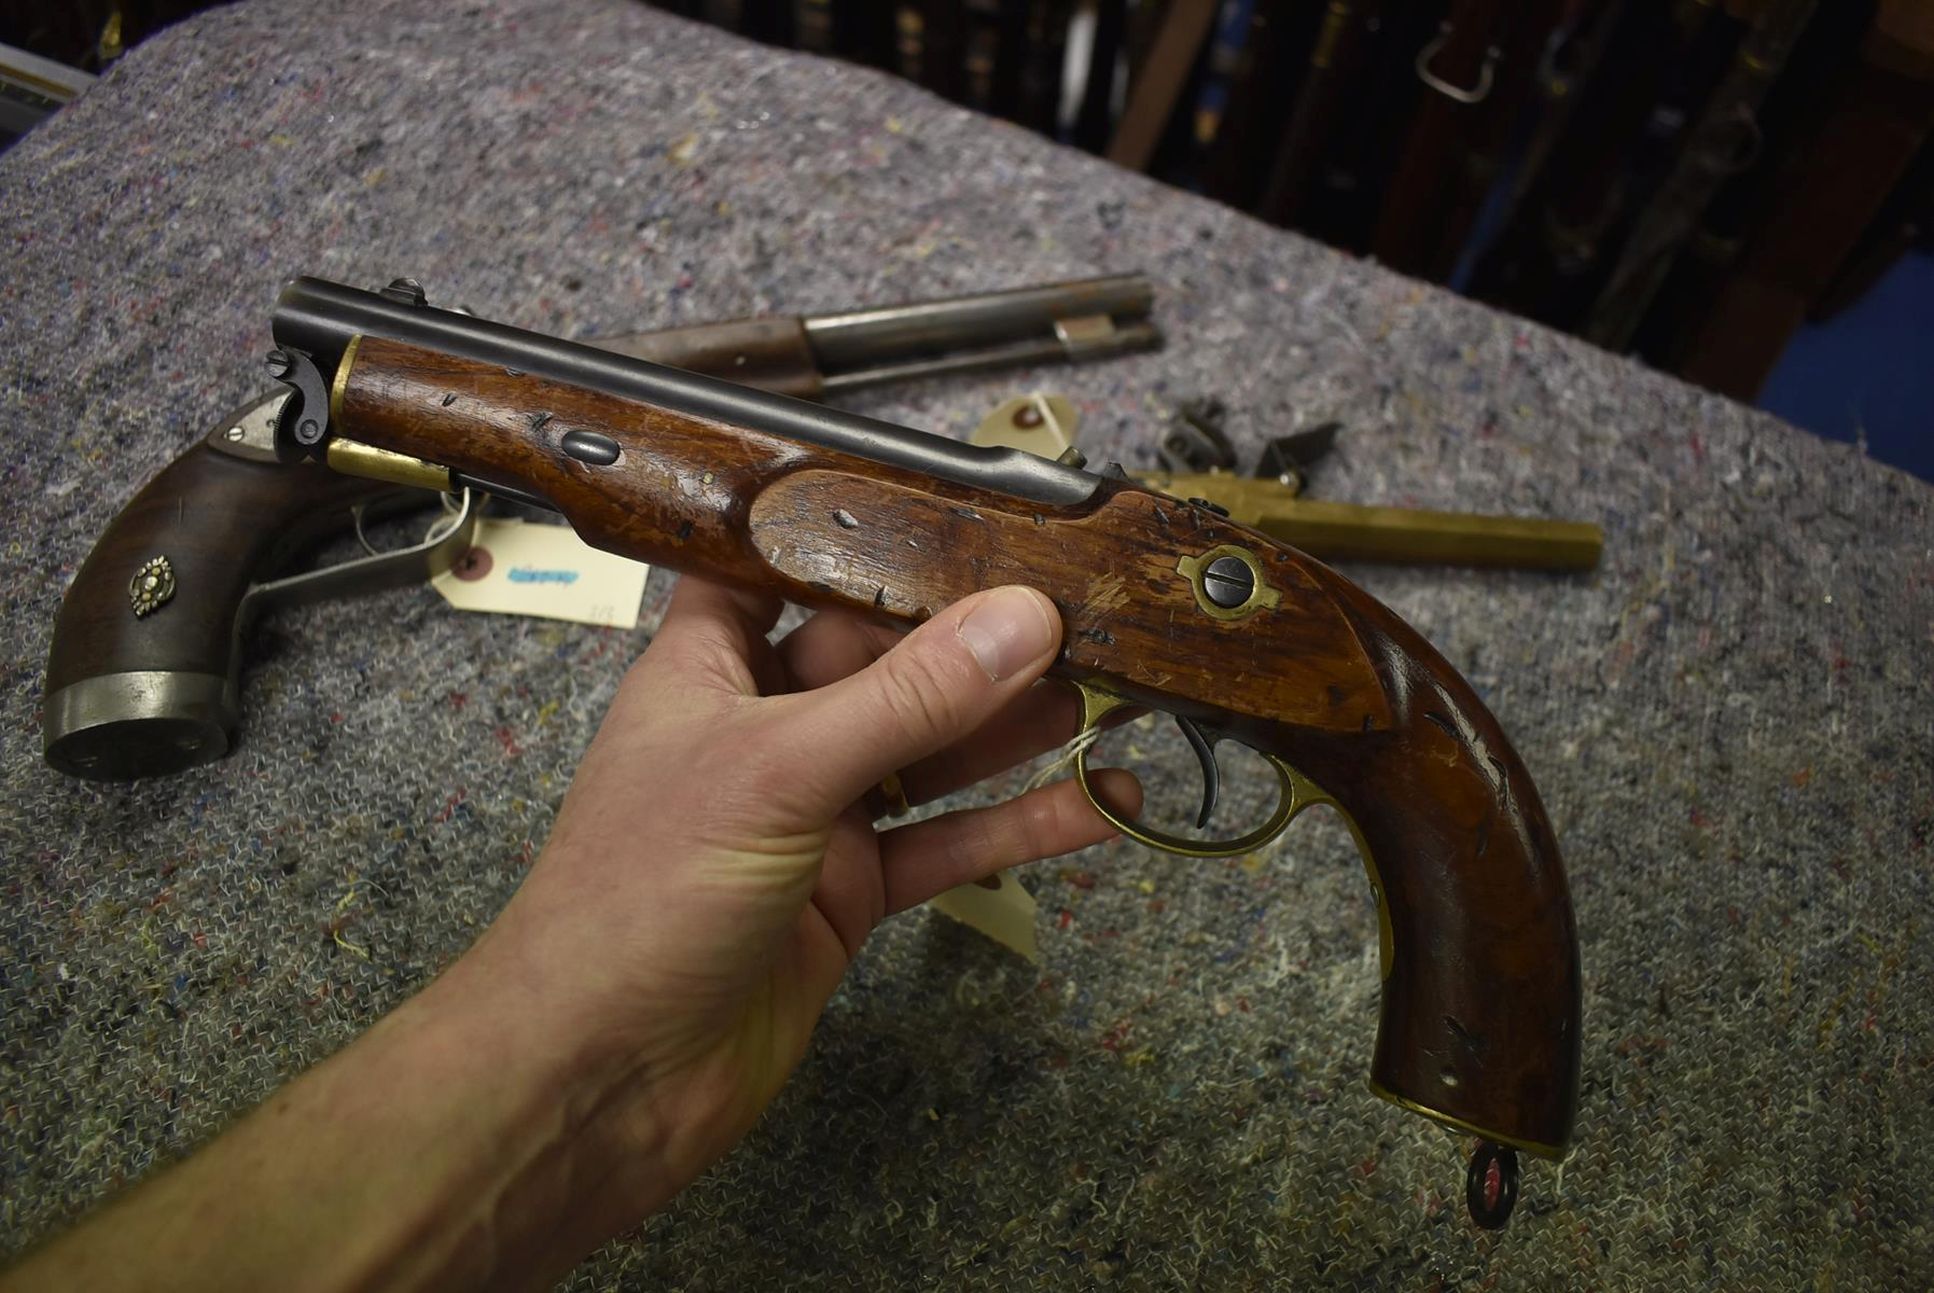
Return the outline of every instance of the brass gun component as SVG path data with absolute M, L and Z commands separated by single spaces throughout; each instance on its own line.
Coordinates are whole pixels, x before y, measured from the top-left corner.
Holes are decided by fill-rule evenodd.
M 1181 498 L 1201 498 L 1227 510 L 1231 520 L 1251 526 L 1319 558 L 1404 563 L 1425 563 L 1567 571 L 1593 570 L 1600 560 L 1604 536 L 1599 526 L 1587 522 L 1354 504 L 1304 498 L 1277 480 L 1248 478 L 1225 472 L 1187 474 L 1149 471 L 1135 476 L 1146 485 Z

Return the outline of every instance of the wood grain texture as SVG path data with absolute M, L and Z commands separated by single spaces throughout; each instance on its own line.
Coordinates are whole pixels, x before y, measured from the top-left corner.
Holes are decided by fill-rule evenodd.
M 1558 848 L 1531 780 L 1496 722 L 1456 671 L 1396 616 L 1322 564 L 1255 531 L 1128 482 L 1105 480 L 1078 506 L 1041 506 L 772 436 L 376 339 L 365 339 L 342 392 L 340 433 L 531 491 L 551 500 L 593 547 L 907 627 L 973 590 L 1014 581 L 1040 588 L 1060 607 L 1067 629 L 1057 675 L 1091 681 L 1140 703 L 1198 718 L 1303 770 L 1353 817 L 1373 857 L 1393 937 L 1372 1077 L 1382 1090 L 1448 1120 L 1543 1153 L 1560 1152 L 1570 1139 L 1578 1072 L 1579 971 L 1573 922 Z M 1176 562 L 1227 543 L 1256 553 L 1280 604 L 1232 621 L 1208 616 Z M 622 450 L 610 466 L 586 466 L 561 451 L 562 436 L 577 429 L 610 436 Z
M 278 573 L 298 552 L 325 533 L 347 525 L 351 506 L 397 492 L 394 486 L 338 475 L 311 463 L 291 466 L 243 460 L 198 443 L 155 476 L 104 530 L 63 598 L 50 647 L 45 689 L 48 696 L 79 680 L 128 671 L 174 671 L 229 676 L 233 667 L 239 606 L 250 585 Z M 146 561 L 164 555 L 175 571 L 176 590 L 169 603 L 138 619 L 130 608 L 129 582 Z

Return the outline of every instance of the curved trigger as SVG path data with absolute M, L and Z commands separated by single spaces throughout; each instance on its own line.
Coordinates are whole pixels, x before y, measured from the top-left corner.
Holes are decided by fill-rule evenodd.
M 1195 824 L 1198 829 L 1206 827 L 1219 797 L 1219 769 L 1214 757 L 1213 744 L 1192 720 L 1177 715 L 1175 721 L 1198 759 L 1203 775 L 1203 801 Z

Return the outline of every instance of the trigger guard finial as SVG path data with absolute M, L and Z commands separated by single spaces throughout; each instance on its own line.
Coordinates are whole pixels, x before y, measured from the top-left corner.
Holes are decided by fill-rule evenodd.
M 1483 1139 L 1472 1153 L 1467 1169 L 1466 1194 L 1467 1209 L 1474 1223 L 1483 1229 L 1496 1230 L 1504 1228 L 1512 1214 L 1519 1196 L 1520 1170 L 1517 1152 L 1509 1146 Z

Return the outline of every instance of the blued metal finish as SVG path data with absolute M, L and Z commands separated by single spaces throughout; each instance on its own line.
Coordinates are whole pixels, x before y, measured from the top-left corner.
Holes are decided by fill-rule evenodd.
M 380 291 L 380 295 L 404 305 L 420 307 L 426 304 L 427 298 L 425 291 L 420 282 L 413 278 L 397 278 Z
M 92 676 L 64 687 L 46 700 L 43 713 L 44 756 L 51 766 L 69 775 L 94 780 L 125 780 L 142 776 L 165 775 L 220 758 L 229 748 L 239 717 L 236 680 L 198 672 L 144 671 Z
M 328 382 L 355 336 L 378 336 L 737 426 L 749 426 L 878 462 L 1042 503 L 1074 505 L 1091 497 L 1099 477 L 1015 451 L 979 448 L 907 428 L 639 360 L 442 309 L 403 305 L 377 294 L 306 276 L 292 281 L 282 292 L 272 319 L 276 344 L 308 355 Z
M 1161 333 L 1149 323 L 1135 322 L 1114 327 L 1109 337 L 1074 348 L 1058 334 L 959 352 L 938 354 L 920 358 L 883 361 L 853 371 L 824 373 L 823 388 L 829 394 L 893 382 L 1071 360 L 1081 360 L 1156 348 L 1161 344 Z
M 1189 719 L 1178 715 L 1174 719 L 1198 760 L 1203 777 L 1203 797 L 1196 824 L 1197 829 L 1206 828 L 1219 797 L 1220 778 L 1219 767 L 1214 756 L 1213 744 L 1196 723 Z
M 307 354 L 278 348 L 268 353 L 265 366 L 270 376 L 287 383 L 294 393 L 294 398 L 284 403 L 278 437 L 278 449 L 283 445 L 282 432 L 297 446 L 304 449 L 313 447 L 322 441 L 328 426 L 329 380 Z M 345 351 L 353 355 L 355 340 L 352 336 L 346 344 Z M 299 452 L 292 452 L 290 457 L 300 457 Z
M 1246 548 L 1225 543 L 1199 556 L 1183 556 L 1177 560 L 1176 571 L 1190 581 L 1200 608 L 1211 617 L 1222 620 L 1239 620 L 1261 609 L 1272 608 L 1280 604 L 1281 592 L 1268 584 L 1259 559 Z M 1232 601 L 1222 600 L 1238 590 L 1243 594 Z M 1242 567 L 1241 575 L 1230 574 L 1232 565 Z M 1216 571 L 1222 572 L 1216 578 L 1210 574 Z
M 1512 1148 L 1486 1140 L 1479 1144 L 1472 1156 L 1467 1169 L 1466 1196 L 1467 1208 L 1474 1222 L 1482 1228 L 1496 1230 L 1505 1226 L 1514 1210 L 1519 1192 L 1520 1170 L 1517 1155 Z
M 579 461 L 591 466 L 607 466 L 615 462 L 620 455 L 620 446 L 610 437 L 600 433 L 581 430 L 566 432 L 559 444 L 566 454 Z
M 1337 434 L 1342 428 L 1341 422 L 1329 421 L 1309 429 L 1273 438 L 1265 444 L 1252 475 L 1258 478 L 1272 480 L 1299 496 L 1306 486 L 1309 474 L 1316 464 L 1332 452 Z
M 1237 557 L 1223 556 L 1210 563 L 1203 576 L 1204 590 L 1212 602 L 1225 609 L 1240 606 L 1248 600 L 1255 586 L 1250 567 Z
M 1092 749 L 1092 737 L 1085 740 L 1078 738 L 1072 746 L 1074 777 L 1086 798 L 1101 816 L 1126 836 L 1152 848 L 1190 858 L 1207 859 L 1239 856 L 1258 850 L 1283 832 L 1298 813 L 1315 803 L 1336 802 L 1286 762 L 1273 755 L 1257 752 L 1278 773 L 1279 797 L 1276 808 L 1259 828 L 1231 840 L 1195 840 L 1162 831 L 1120 814 L 1094 792 L 1087 763 Z M 1087 683 L 1076 683 L 1083 703 L 1082 732 L 1096 728 L 1106 715 L 1130 703 L 1123 698 Z M 1186 735 L 1207 744 L 1198 731 L 1191 735 L 1188 723 L 1178 718 Z M 1212 754 L 1205 762 L 1206 769 L 1214 769 Z M 1206 824 L 1207 811 L 1198 825 Z
M 1121 275 L 805 318 L 803 323 L 814 353 L 826 367 L 841 368 L 894 360 L 923 351 L 940 352 L 1003 341 L 1035 333 L 1057 338 L 1051 353 L 1069 357 L 1079 346 L 1058 337 L 1057 326 L 1085 316 L 1137 318 L 1147 315 L 1153 300 L 1153 285 L 1142 275 Z
M 1353 816 L 1327 792 L 1282 758 L 1256 751 L 1278 773 L 1280 792 L 1277 808 L 1261 827 L 1237 839 L 1225 841 L 1193 840 L 1163 832 L 1121 815 L 1097 795 L 1089 781 L 1088 760 L 1097 730 L 1106 716 L 1132 703 L 1092 683 L 1075 682 L 1082 708 L 1079 734 L 1070 745 L 1076 782 L 1097 813 L 1128 837 L 1153 848 L 1187 857 L 1212 858 L 1236 856 L 1259 849 L 1284 831 L 1297 815 L 1312 805 L 1327 804 L 1342 816 L 1356 843 L 1379 915 L 1380 974 L 1387 981 L 1394 965 L 1395 939 L 1380 867 Z M 1507 1140 L 1385 1091 L 1372 1080 L 1371 1087 L 1377 1095 L 1460 1130 L 1469 1130 L 1493 1140 Z M 1198 757 L 1203 759 L 1206 777 L 1216 777 L 1209 792 L 1212 799 L 1219 777 L 1214 771 L 1213 742 L 1178 716 L 1185 737 L 1210 749 L 1206 758 L 1198 745 Z M 1542 1155 L 1562 1157 L 1562 1151 L 1522 1140 L 1508 1142 Z M 1210 801 L 1197 824 L 1206 825 Z

